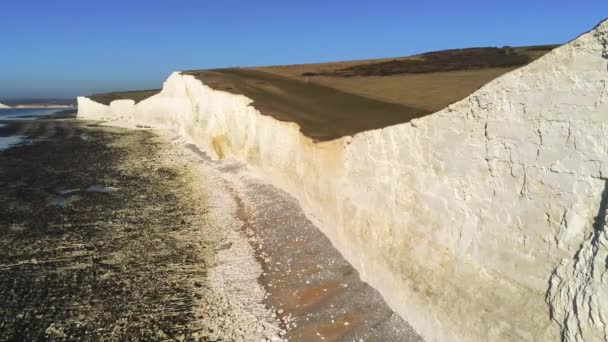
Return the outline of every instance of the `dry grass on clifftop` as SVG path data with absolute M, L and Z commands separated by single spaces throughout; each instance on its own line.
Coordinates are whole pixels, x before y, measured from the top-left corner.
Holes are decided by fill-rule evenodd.
M 556 45 L 526 47 L 478 48 L 447 50 L 406 57 L 371 60 L 249 68 L 239 68 L 187 71 L 183 74 L 194 76 L 213 89 L 244 95 L 254 100 L 252 105 L 262 113 L 282 121 L 295 122 L 300 126 L 303 134 L 319 141 L 331 140 L 369 130 L 381 128 L 410 121 L 441 109 L 465 97 L 500 75 L 530 63 L 553 49 Z M 118 99 L 132 99 L 138 102 L 156 94 L 159 90 L 108 93 L 89 96 L 93 101 L 106 104 Z

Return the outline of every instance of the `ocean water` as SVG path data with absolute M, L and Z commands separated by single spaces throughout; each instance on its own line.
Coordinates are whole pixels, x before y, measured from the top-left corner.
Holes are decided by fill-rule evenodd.
M 33 120 L 41 118 L 45 116 L 54 114 L 64 110 L 64 108 L 11 108 L 7 109 L 0 109 L 0 128 L 7 126 L 3 122 L 14 120 Z M 11 147 L 23 144 L 28 142 L 28 137 L 19 135 L 11 135 L 7 136 L 0 136 L 0 152 Z
M 28 141 L 26 136 L 9 136 L 7 137 L 0 137 L 0 151 L 4 150 L 10 147 L 22 144 Z
M 0 109 L 0 121 L 5 120 L 31 120 L 39 118 L 43 116 L 54 114 L 61 111 L 66 110 L 63 108 L 9 108 L 7 109 Z

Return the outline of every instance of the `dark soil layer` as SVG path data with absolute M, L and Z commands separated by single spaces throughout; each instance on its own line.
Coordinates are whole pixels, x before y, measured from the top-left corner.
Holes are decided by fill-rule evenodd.
M 204 71 L 190 71 L 184 73 L 198 78 L 206 85 L 217 90 L 221 90 L 236 94 L 242 94 L 254 100 L 252 105 L 263 114 L 271 116 L 282 121 L 295 122 L 300 126 L 302 133 L 316 140 L 322 141 L 335 139 L 344 136 L 352 135 L 364 131 L 388 126 L 409 121 L 415 118 L 428 114 L 425 110 L 377 100 L 349 93 L 312 83 L 308 83 L 260 71 L 247 69 L 220 69 Z
M 190 336 L 195 318 L 192 308 L 193 294 L 189 281 L 204 276 L 205 261 L 180 239 L 189 229 L 182 218 L 190 215 L 191 208 L 180 193 L 184 186 L 177 170 L 157 167 L 159 143 L 149 131 L 128 132 L 90 127 L 70 121 L 43 121 L 14 122 L 0 130 L 0 134 L 15 133 L 37 139 L 33 144 L 0 151 L 0 287 L 0 341 L 25 341 L 48 340 L 173 340 Z
M 383 62 L 362 64 L 326 72 L 308 72 L 301 74 L 305 76 L 338 76 L 342 77 L 363 76 L 386 76 L 400 74 L 418 74 L 453 71 L 494 68 L 507 68 L 524 66 L 557 46 L 553 45 L 541 46 L 513 48 L 509 47 L 498 48 L 494 47 L 480 48 L 456 49 L 425 53 L 409 59 L 397 59 Z
M 102 104 L 109 105 L 112 101 L 116 100 L 129 99 L 133 100 L 137 103 L 157 94 L 160 92 L 160 89 L 153 89 L 149 90 L 132 91 L 116 92 L 102 93 L 94 94 L 87 97 L 94 101 Z

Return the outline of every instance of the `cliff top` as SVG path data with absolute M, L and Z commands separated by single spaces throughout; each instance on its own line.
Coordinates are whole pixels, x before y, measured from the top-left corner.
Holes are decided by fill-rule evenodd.
M 557 46 L 555 45 L 544 45 L 540 46 L 491 48 L 492 47 L 445 50 L 404 57 L 357 61 L 262 67 L 256 69 L 291 78 L 310 82 L 352 93 L 381 100 L 424 109 L 434 112 L 465 97 L 489 81 L 507 72 L 525 65 L 542 56 Z
M 128 91 L 102 93 L 94 94 L 87 97 L 96 102 L 108 105 L 115 100 L 127 99 L 131 99 L 135 101 L 135 102 L 139 102 L 160 92 L 160 89 L 152 89 L 148 90 Z
M 297 122 L 304 134 L 316 140 L 328 140 L 409 121 L 436 111 L 467 96 L 488 82 L 505 73 L 529 63 L 553 49 L 556 45 L 522 47 L 490 47 L 446 50 L 405 57 L 369 60 L 266 67 L 184 71 L 183 74 L 194 76 L 213 89 L 244 95 L 254 100 L 252 105 L 262 113 L 283 121 Z M 159 90 L 138 91 L 98 94 L 88 97 L 94 101 L 105 104 L 117 99 L 132 99 L 138 102 L 159 92 Z
M 329 140 L 343 136 L 352 135 L 358 132 L 387 126 L 410 120 L 429 113 L 421 109 L 361 96 L 313 83 L 309 83 L 254 69 L 226 69 L 189 72 L 184 74 L 190 74 L 202 80 L 204 84 L 212 88 L 238 94 L 242 94 L 254 100 L 252 105 L 262 113 L 283 121 L 296 122 L 300 126 L 302 133 L 316 140 Z
M 507 72 L 525 65 L 549 52 L 555 45 L 493 48 L 489 47 L 438 51 L 407 57 L 372 60 L 299 65 L 188 71 L 183 73 L 197 77 L 205 84 L 215 89 L 244 95 L 254 100 L 253 105 L 264 114 L 272 116 L 280 120 L 295 122 L 300 125 L 302 133 L 316 140 L 328 140 L 409 121 L 436 111 L 467 96 L 488 82 Z

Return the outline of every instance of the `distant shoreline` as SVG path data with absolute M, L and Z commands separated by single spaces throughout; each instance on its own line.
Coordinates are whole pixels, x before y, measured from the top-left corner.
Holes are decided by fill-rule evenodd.
M 57 105 L 51 104 L 47 105 L 31 104 L 27 104 L 23 105 L 19 105 L 12 107 L 8 107 L 11 108 L 22 109 L 41 108 L 64 108 L 68 109 L 75 108 L 75 106 L 71 105 Z

